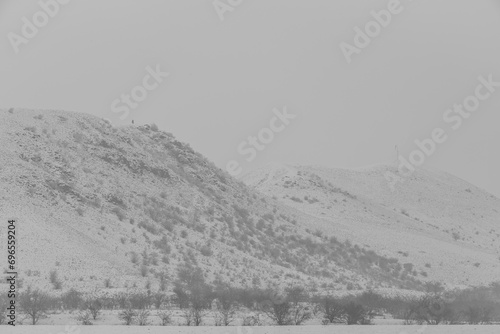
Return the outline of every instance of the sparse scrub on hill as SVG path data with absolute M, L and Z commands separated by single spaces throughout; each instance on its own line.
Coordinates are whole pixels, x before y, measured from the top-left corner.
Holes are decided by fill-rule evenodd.
M 87 201 L 88 205 L 96 209 L 100 209 L 102 206 L 102 204 L 100 198 L 96 197 L 92 199 Z
M 77 131 L 79 132 L 74 132 L 73 134 L 73 138 L 76 143 L 81 144 L 85 141 L 85 137 L 82 132 Z
M 150 233 L 154 235 L 159 235 L 160 233 L 160 231 L 156 226 L 149 222 L 145 220 L 142 220 L 138 225 L 139 228 L 143 228 L 144 229 Z
M 134 264 L 138 264 L 139 260 L 139 257 L 137 253 L 135 252 L 131 252 L 131 262 Z M 134 243 L 133 241 L 130 242 Z
M 318 203 L 319 201 L 318 199 L 314 197 L 315 198 L 306 196 L 303 198 L 310 204 Z
M 108 289 L 112 288 L 112 286 L 111 279 L 107 278 L 108 279 L 105 279 L 104 283 L 104 287 Z
M 127 209 L 127 206 L 124 200 L 118 195 L 112 194 L 108 196 L 107 197 L 107 201 L 112 204 L 121 208 L 125 210 Z
M 168 255 L 171 253 L 171 247 L 167 238 L 164 234 L 161 239 L 153 241 L 153 245 L 163 254 Z
M 452 234 L 452 239 L 453 237 L 454 241 L 458 241 L 462 239 L 462 238 L 459 232 L 454 231 L 450 234 Z
M 200 253 L 204 256 L 209 257 L 213 255 L 213 252 L 210 246 L 211 245 L 205 245 L 200 248 Z
M 126 218 L 126 215 L 124 211 L 118 207 L 115 207 L 110 211 L 115 214 L 119 220 L 123 222 Z
M 325 231 L 317 231 L 318 226 L 300 213 L 291 213 L 280 204 L 271 200 L 266 202 L 253 190 L 235 181 L 222 171 L 212 167 L 205 159 L 184 144 L 176 141 L 162 132 L 144 131 L 134 128 L 113 130 L 102 121 L 94 128 L 93 122 L 79 117 L 65 124 L 49 142 L 45 136 L 40 137 L 22 131 L 16 140 L 41 140 L 40 153 L 25 152 L 27 161 L 42 161 L 41 165 L 31 164 L 33 168 L 44 168 L 42 175 L 56 175 L 50 187 L 37 187 L 33 193 L 33 198 L 47 197 L 48 203 L 67 208 L 72 215 L 86 216 L 91 236 L 101 243 L 107 238 L 109 249 L 116 248 L 116 261 L 110 260 L 113 265 L 128 261 L 127 255 L 135 265 L 127 263 L 123 273 L 130 273 L 130 266 L 136 278 L 125 277 L 113 282 L 117 288 L 130 287 L 134 281 L 143 290 L 147 279 L 154 288 L 158 288 L 158 273 L 166 269 L 174 278 L 176 265 L 188 259 L 192 264 L 199 263 L 207 280 L 218 280 L 222 285 L 266 287 L 279 282 L 299 282 L 313 291 L 335 290 L 346 286 L 353 291 L 366 286 L 424 290 L 424 284 L 417 280 L 427 273 L 414 266 L 408 267 L 404 262 L 389 258 L 358 246 L 334 239 Z M 309 178 L 289 183 L 297 192 L 293 193 L 308 203 L 316 203 L 315 195 L 322 199 L 335 200 L 345 207 L 341 200 L 349 200 L 349 193 L 326 182 L 314 181 L 322 187 L 320 196 L 304 187 L 307 192 L 298 192 Z M 95 279 L 88 280 L 88 274 L 78 283 L 79 272 L 75 276 L 75 286 L 109 287 L 102 272 L 107 265 L 92 270 Z M 28 119 L 27 125 L 50 126 L 47 132 L 52 133 L 55 117 L 48 113 L 43 124 L 32 120 L 33 113 Z M 468 270 L 482 272 L 490 262 L 478 258 L 483 264 L 479 269 L 473 268 L 474 260 L 469 265 Z M 145 247 L 148 253 L 146 257 L 134 259 L 133 250 L 141 252 Z M 397 211 L 407 204 L 398 204 L 390 215 L 404 218 Z M 72 224 L 80 232 L 87 233 L 87 224 Z M 123 224 L 105 215 L 112 209 L 120 211 L 113 212 Z M 188 309 L 192 290 L 184 285 Z M 64 288 L 71 288 L 74 278 L 70 274 Z M 308 234 L 301 233 L 306 225 L 312 231 Z M 74 171 L 69 168 L 70 163 L 79 165 Z M 364 206 L 369 207 L 368 198 L 363 197 Z M 474 309 L 469 314 L 471 319 L 476 318 Z M 63 143 L 68 149 L 62 150 L 58 143 Z M 418 256 L 417 251 L 410 247 L 413 256 Z M 106 227 L 105 232 L 98 229 L 101 225 Z M 18 117 L 4 115 L 9 120 Z M 81 157 L 76 149 L 83 149 Z M 87 173 L 81 177 L 83 167 Z M 438 267 L 428 275 L 437 273 Z M 149 267 L 144 272 L 141 265 Z
M 143 264 L 140 269 L 141 275 L 142 277 L 146 277 L 148 274 L 149 270 L 148 266 L 147 266 Z
M 59 278 L 56 270 L 52 270 L 49 274 L 49 278 L 51 283 L 56 290 L 61 290 L 62 288 L 62 283 Z
M 81 207 L 80 207 L 76 209 L 76 211 L 78 214 L 78 215 L 83 217 L 85 213 L 84 209 Z

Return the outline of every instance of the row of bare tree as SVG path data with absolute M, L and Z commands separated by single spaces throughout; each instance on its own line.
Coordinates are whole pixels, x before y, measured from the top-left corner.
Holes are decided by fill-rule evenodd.
M 500 284 L 480 288 L 451 292 L 430 293 L 418 298 L 385 297 L 372 291 L 368 291 L 356 296 L 337 298 L 330 296 L 311 295 L 303 287 L 293 286 L 279 292 L 269 289 L 238 289 L 223 285 L 213 287 L 205 283 L 201 271 L 180 271 L 169 296 L 163 291 L 128 292 L 111 295 L 102 291 L 84 295 L 73 289 L 56 298 L 41 291 L 29 288 L 18 296 L 18 305 L 22 314 L 34 325 L 47 315 L 49 310 L 77 310 L 77 321 L 84 325 L 89 325 L 98 320 L 104 309 L 120 310 L 119 316 L 125 325 L 148 325 L 154 312 L 162 325 L 172 324 L 173 309 L 184 319 L 182 325 L 194 326 L 207 325 L 225 326 L 234 325 L 238 322 L 244 325 L 256 326 L 271 322 L 276 325 L 301 325 L 313 319 L 322 319 L 323 324 L 369 325 L 375 316 L 390 315 L 406 324 L 426 324 L 430 325 L 467 323 L 468 324 L 488 324 L 500 320 Z M 6 309 L 0 295 L 0 325 L 6 318 L 2 311 Z

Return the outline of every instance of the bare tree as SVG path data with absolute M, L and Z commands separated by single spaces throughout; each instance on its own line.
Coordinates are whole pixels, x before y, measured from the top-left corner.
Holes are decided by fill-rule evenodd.
M 19 299 L 19 304 L 22 312 L 28 316 L 31 320 L 32 325 L 36 325 L 39 320 L 45 317 L 50 304 L 50 297 L 45 293 L 38 290 L 32 290 L 30 288 L 24 293 L 20 294 Z
M 351 301 L 344 306 L 345 315 L 346 319 L 348 325 L 365 325 L 370 323 L 370 317 L 366 309 L 360 304 Z
M 153 301 L 156 309 L 159 311 L 166 300 L 166 295 L 163 293 L 159 291 L 153 295 Z
M 137 312 L 137 318 L 139 327 L 140 326 L 147 326 L 149 323 L 149 319 L 150 313 L 148 310 L 144 309 Z
M 413 325 L 415 321 L 416 309 L 415 303 L 413 302 L 402 310 L 401 309 L 400 316 L 402 317 L 403 321 L 403 325 Z
M 157 315 L 160 319 L 161 323 L 162 326 L 166 326 L 170 324 L 172 321 L 172 316 L 171 312 L 167 311 L 162 311 L 157 314 Z
M 313 311 L 311 306 L 308 302 L 309 296 L 305 290 L 305 289 L 301 287 L 294 286 L 285 290 L 287 294 L 287 300 L 291 305 L 291 323 L 298 326 L 309 320 L 313 317 Z
M 242 326 L 249 326 L 254 327 L 261 326 L 263 325 L 260 315 L 261 317 L 260 313 L 255 313 L 251 315 L 244 318 L 242 324 Z
M 308 320 L 312 318 L 313 314 L 313 310 L 308 301 L 309 297 L 305 291 L 305 290 L 299 287 L 292 287 L 285 290 L 287 294 L 283 297 L 275 293 L 270 293 L 272 297 L 272 301 L 268 301 L 263 304 L 262 311 L 268 317 L 279 326 L 297 325 L 301 325 Z
M 472 325 L 487 324 L 491 323 L 492 319 L 492 315 L 494 308 L 492 305 L 478 306 L 480 305 L 472 305 L 467 307 L 463 314 L 467 322 Z
M 203 320 L 206 314 L 206 310 L 202 308 L 194 306 L 192 306 L 189 308 L 184 310 L 183 315 L 182 315 L 184 318 L 186 322 L 185 323 L 186 326 L 200 326 L 203 324 Z
M 79 308 L 83 302 L 83 300 L 80 292 L 79 292 L 73 288 L 68 291 L 62 295 L 62 299 L 63 307 L 70 310 L 75 310 Z
M 418 300 L 415 306 L 415 318 L 418 323 L 426 323 L 429 325 L 438 325 L 443 322 L 453 322 L 454 315 L 455 315 L 451 307 L 446 303 L 439 296 L 427 295 Z
M 119 313 L 119 317 L 123 322 L 124 320 L 125 325 L 130 326 L 135 320 L 137 316 L 137 312 L 134 310 L 130 308 L 126 309 Z
M 178 283 L 173 290 L 173 291 L 176 295 L 175 300 L 180 309 L 185 309 L 189 307 L 189 295 L 186 290 L 181 286 Z
M 299 326 L 303 324 L 312 318 L 312 311 L 310 306 L 304 303 L 298 303 L 294 305 L 292 305 L 292 313 L 291 311 L 292 323 L 294 325 Z
M 89 311 L 94 321 L 97 320 L 101 313 L 102 307 L 102 303 L 100 299 L 96 297 L 89 297 L 91 298 L 87 298 L 84 304 L 85 309 Z
M 215 301 L 216 310 L 214 311 L 215 315 L 214 317 L 215 319 L 215 326 L 228 326 L 235 320 L 236 308 L 234 304 L 231 300 L 222 298 Z
M 284 326 L 291 325 L 293 321 L 292 316 L 292 306 L 290 302 L 286 301 L 280 302 L 269 302 L 265 304 L 262 310 L 264 314 L 270 318 L 274 322 L 279 326 Z
M 345 322 L 345 311 L 344 307 L 340 302 L 335 299 L 331 297 L 327 297 L 322 300 L 321 304 L 322 310 L 326 324 L 343 323 Z

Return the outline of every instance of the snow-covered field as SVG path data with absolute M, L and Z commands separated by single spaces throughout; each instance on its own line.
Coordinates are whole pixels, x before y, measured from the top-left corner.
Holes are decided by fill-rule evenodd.
M 14 327 L 0 327 L 2 334 L 92 334 L 96 333 L 111 334 L 139 334 L 143 333 L 152 334 L 162 334 L 166 333 L 173 334 L 293 334 L 297 333 L 318 334 L 329 334 L 333 333 L 344 334 L 455 334 L 471 334 L 475 333 L 496 334 L 500 333 L 500 326 L 305 326 L 283 327 L 143 327 L 111 326 L 20 326 Z

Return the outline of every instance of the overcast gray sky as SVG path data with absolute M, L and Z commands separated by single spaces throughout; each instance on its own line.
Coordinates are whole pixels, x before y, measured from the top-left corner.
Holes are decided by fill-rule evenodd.
M 434 128 L 444 128 L 449 138 L 424 162 L 427 166 L 447 171 L 500 196 L 500 162 L 498 146 L 500 139 L 500 88 L 482 101 L 478 109 L 455 131 L 443 119 L 444 112 L 474 93 L 479 84 L 478 77 L 491 75 L 500 83 L 500 0 L 402 0 L 390 23 L 348 62 L 340 47 L 342 42 L 354 45 L 355 27 L 361 28 L 374 19 L 369 12 L 387 9 L 392 0 L 242 0 L 220 0 L 233 10 L 218 14 L 211 0 L 73 0 L 63 5 L 26 43 L 17 44 L 19 52 L 14 52 L 12 32 L 22 37 L 23 17 L 32 22 L 41 8 L 37 1 L 0 0 L 0 55 L 0 106 L 79 111 L 110 119 L 114 124 L 129 124 L 133 118 L 137 124 L 154 122 L 205 155 L 223 169 L 230 160 L 238 161 L 245 172 L 273 161 L 349 168 L 394 161 L 394 146 L 399 144 L 402 155 L 408 157 L 416 147 L 414 140 L 428 138 Z M 248 163 L 236 148 L 251 135 L 256 135 L 273 120 L 273 108 L 284 108 L 297 117 Z M 112 102 L 142 83 L 148 67 L 157 68 L 170 73 L 123 121 L 111 108 Z M 43 25 L 43 15 L 37 17 Z

